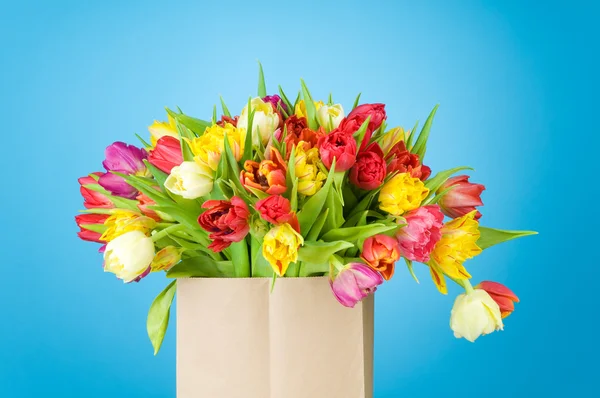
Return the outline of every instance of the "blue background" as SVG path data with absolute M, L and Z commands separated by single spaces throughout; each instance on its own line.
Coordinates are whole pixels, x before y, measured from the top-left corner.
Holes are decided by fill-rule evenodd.
M 117 139 L 137 143 L 133 133 L 144 135 L 152 119 L 164 119 L 163 106 L 179 106 L 186 112 L 208 119 L 221 93 L 232 110 L 240 110 L 249 95 L 256 92 L 257 58 L 263 62 L 270 91 L 279 83 L 292 94 L 303 76 L 317 97 L 325 98 L 329 92 L 349 110 L 356 93 L 362 90 L 364 102 L 386 102 L 390 124 L 411 127 L 418 118 L 422 123 L 435 103 L 441 103 L 432 132 L 426 161 L 436 172 L 462 163 L 476 168 L 472 181 L 485 183 L 483 225 L 509 229 L 537 229 L 541 234 L 493 248 L 466 264 L 476 280 L 489 279 L 507 284 L 522 298 L 515 313 L 506 320 L 505 331 L 481 338 L 474 344 L 454 338 L 448 326 L 449 312 L 458 289 L 452 287 L 448 296 L 438 294 L 423 266 L 416 270 L 422 284 L 416 285 L 402 266 L 393 281 L 379 289 L 376 308 L 375 397 L 456 397 L 593 396 L 598 371 L 597 298 L 598 259 L 592 250 L 596 244 L 597 157 L 598 48 L 597 9 L 579 2 L 466 1 L 454 2 L 226 2 L 210 5 L 148 1 L 58 1 L 48 2 L 4 2 L 0 14 L 0 107 L 2 114 L 1 155 L 2 275 L 0 333 L 0 397 L 175 397 L 175 336 L 172 324 L 160 354 L 155 358 L 145 332 L 146 312 L 154 296 L 167 284 L 163 277 L 153 276 L 138 284 L 124 285 L 102 270 L 96 245 L 78 241 L 73 217 L 82 206 L 76 178 L 101 168 L 104 147 Z

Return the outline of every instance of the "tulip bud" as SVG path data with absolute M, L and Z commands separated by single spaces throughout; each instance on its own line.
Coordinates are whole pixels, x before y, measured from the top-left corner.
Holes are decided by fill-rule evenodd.
M 490 281 L 483 281 L 475 287 L 486 291 L 499 306 L 502 318 L 508 317 L 514 310 L 514 302 L 519 302 L 518 298 L 510 289 L 503 285 L 499 283 Z
M 324 105 L 319 108 L 317 112 L 317 120 L 320 126 L 324 128 L 328 132 L 336 129 L 344 118 L 344 112 L 343 108 L 341 104 L 336 104 L 331 106 L 327 105 Z
M 149 273 L 151 269 L 151 264 L 155 254 L 153 240 L 140 231 L 131 231 L 119 236 L 108 243 L 104 255 L 104 271 L 113 273 L 120 279 L 127 283 L 134 281 L 138 281 Z
M 209 166 L 205 165 L 200 165 L 195 162 L 189 161 L 184 161 L 181 165 L 173 167 L 170 174 L 164 184 L 166 189 L 175 194 L 187 199 L 195 199 L 208 194 L 212 191 L 214 177 L 213 172 Z
M 151 266 L 151 272 L 163 271 L 167 271 L 180 261 L 181 257 L 182 249 L 171 246 L 167 246 L 159 251 L 154 257 Z
M 378 285 L 383 284 L 383 279 L 380 274 L 365 264 L 359 263 L 349 263 L 340 271 L 334 279 L 330 279 L 331 288 L 336 299 L 343 305 L 347 307 L 353 307 L 364 298 L 376 291 Z
M 494 331 L 503 329 L 503 324 L 499 306 L 490 296 L 487 292 L 481 289 L 475 289 L 470 292 L 464 294 L 460 294 L 456 299 L 451 313 L 450 326 L 454 333 L 455 337 L 459 338 L 463 337 L 473 343 L 479 336 L 489 334 Z

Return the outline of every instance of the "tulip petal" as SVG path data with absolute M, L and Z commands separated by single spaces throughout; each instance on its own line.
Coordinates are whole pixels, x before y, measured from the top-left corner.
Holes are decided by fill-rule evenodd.
M 432 278 L 433 281 L 440 293 L 444 294 L 444 295 L 448 293 L 447 287 L 444 275 L 439 271 L 436 268 L 436 266 L 431 264 L 430 266 L 429 264 L 430 271 Z

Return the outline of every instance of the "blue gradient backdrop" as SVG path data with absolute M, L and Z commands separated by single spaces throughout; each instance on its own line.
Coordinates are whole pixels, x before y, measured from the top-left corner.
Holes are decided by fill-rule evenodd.
M 376 397 L 484 396 L 489 397 L 585 397 L 594 395 L 598 372 L 597 307 L 598 257 L 587 253 L 595 243 L 597 186 L 590 172 L 596 171 L 598 126 L 594 121 L 598 98 L 597 9 L 577 1 L 544 3 L 513 1 L 409 2 L 224 2 L 214 5 L 146 1 L 58 1 L 48 2 L 4 2 L 0 14 L 0 107 L 2 114 L 2 246 L 2 274 L 0 336 L 0 397 L 175 397 L 175 333 L 172 325 L 159 356 L 154 358 L 144 329 L 149 303 L 165 284 L 163 277 L 149 277 L 140 284 L 124 285 L 102 271 L 96 245 L 78 241 L 73 216 L 81 206 L 76 178 L 101 167 L 104 147 L 117 139 L 136 143 L 134 133 L 144 134 L 153 119 L 164 119 L 163 106 L 177 107 L 206 119 L 221 93 L 232 110 L 241 109 L 248 95 L 256 91 L 257 59 L 262 60 L 271 92 L 279 84 L 294 93 L 302 76 L 319 98 L 331 93 L 349 109 L 357 92 L 362 91 L 363 101 L 387 103 L 390 124 L 411 127 L 416 119 L 423 121 L 435 103 L 441 104 L 431 135 L 427 163 L 436 171 L 461 164 L 474 166 L 473 181 L 486 183 L 483 224 L 504 229 L 538 229 L 540 235 L 493 248 L 468 263 L 475 280 L 490 279 L 510 285 L 522 300 L 502 331 L 471 344 L 454 338 L 447 324 L 456 289 L 446 297 L 438 294 L 423 266 L 416 270 L 422 284 L 416 285 L 402 266 L 393 281 L 381 288 L 377 296 L 375 382 Z

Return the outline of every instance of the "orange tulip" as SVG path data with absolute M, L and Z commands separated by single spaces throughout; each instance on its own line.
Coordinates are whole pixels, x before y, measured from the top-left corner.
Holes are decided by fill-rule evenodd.
M 240 174 L 240 180 L 244 186 L 258 189 L 272 195 L 283 194 L 286 190 L 286 177 L 287 167 L 279 152 L 271 146 L 268 158 L 259 163 L 255 161 L 247 160 L 244 164 L 244 169 Z
M 381 274 L 385 280 L 390 280 L 394 273 L 394 263 L 400 259 L 400 250 L 398 241 L 395 238 L 384 235 L 376 235 L 368 238 L 364 243 L 361 258 L 370 266 Z

